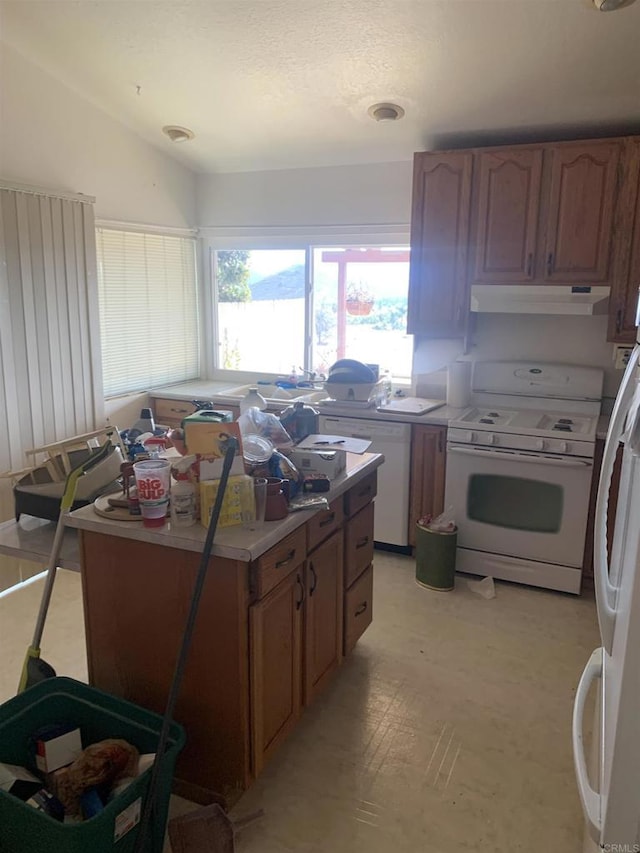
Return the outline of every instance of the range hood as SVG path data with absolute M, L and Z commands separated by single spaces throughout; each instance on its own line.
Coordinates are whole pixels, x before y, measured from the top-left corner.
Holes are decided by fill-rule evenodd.
M 536 285 L 473 285 L 471 289 L 471 312 L 535 314 L 575 315 L 587 316 L 607 314 L 610 287 Z

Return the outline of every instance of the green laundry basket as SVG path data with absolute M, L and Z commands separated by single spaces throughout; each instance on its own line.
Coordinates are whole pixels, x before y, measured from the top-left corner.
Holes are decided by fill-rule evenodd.
M 121 738 L 132 744 L 142 753 L 155 753 L 163 718 L 132 703 L 69 678 L 57 677 L 39 683 L 0 706 L 0 762 L 34 767 L 29 750 L 29 738 L 39 727 L 56 722 L 72 722 L 81 729 L 83 747 L 107 738 Z M 150 767 L 94 817 L 80 823 L 61 823 L 0 789 L 0 853 L 132 853 L 137 837 L 137 830 L 151 776 Z M 155 816 L 145 853 L 162 853 L 171 786 L 176 759 L 185 742 L 184 729 L 173 722 L 163 765 L 156 802 Z
M 454 589 L 457 539 L 457 528 L 450 532 L 443 532 L 435 531 L 417 524 L 416 529 L 416 581 L 420 585 L 433 590 L 448 591 Z

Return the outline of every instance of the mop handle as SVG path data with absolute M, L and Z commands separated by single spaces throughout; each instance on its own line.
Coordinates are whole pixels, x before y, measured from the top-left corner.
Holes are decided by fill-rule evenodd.
M 238 445 L 236 437 L 230 437 L 227 442 L 222 473 L 211 516 L 195 582 L 188 616 L 165 710 L 145 805 L 143 812 L 139 831 L 133 853 L 142 853 L 151 816 L 154 807 L 160 773 L 175 708 L 184 673 L 207 571 L 212 547 L 230 472 Z
M 67 476 L 65 487 L 61 501 L 59 517 L 49 558 L 48 571 L 32 640 L 32 648 L 39 650 L 56 576 L 57 562 L 60 555 L 65 529 L 65 517 L 71 510 L 75 497 L 78 481 L 84 473 L 108 456 L 111 441 L 107 441 L 95 451 L 81 464 L 71 470 Z

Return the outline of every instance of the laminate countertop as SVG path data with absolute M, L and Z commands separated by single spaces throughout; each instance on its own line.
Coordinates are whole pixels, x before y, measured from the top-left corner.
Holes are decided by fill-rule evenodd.
M 199 523 L 189 527 L 173 527 L 169 520 L 162 528 L 147 528 L 139 521 L 114 520 L 98 515 L 91 505 L 72 512 L 67 519 L 67 525 L 72 528 L 116 536 L 182 550 L 202 552 L 207 530 Z M 318 510 L 302 510 L 289 513 L 287 517 L 278 521 L 264 522 L 246 529 L 240 525 L 218 529 L 211 554 L 243 562 L 251 562 L 277 544 L 286 536 L 305 524 Z M 378 468 L 384 461 L 383 454 L 367 453 L 359 455 L 347 453 L 346 470 L 342 475 L 331 483 L 331 491 L 324 494 L 330 502 L 343 494 Z
M 402 412 L 380 411 L 373 407 L 369 409 L 349 409 L 348 406 L 323 407 L 321 402 L 312 402 L 313 406 L 321 411 L 323 415 L 330 416 L 391 422 L 447 426 L 450 421 L 458 418 L 470 407 L 456 408 L 445 405 L 423 415 L 414 415 Z M 181 400 L 206 399 L 223 408 L 227 405 L 238 406 L 240 401 L 237 397 L 230 397 L 224 392 L 238 386 L 228 383 L 201 380 L 155 389 L 149 392 L 151 397 Z M 288 406 L 292 400 L 281 400 L 282 408 Z M 269 410 L 277 411 L 277 407 L 271 404 Z

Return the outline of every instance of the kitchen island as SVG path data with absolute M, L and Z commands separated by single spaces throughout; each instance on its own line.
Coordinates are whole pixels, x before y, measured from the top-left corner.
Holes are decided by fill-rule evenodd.
M 175 719 L 184 725 L 188 741 L 178 761 L 176 791 L 196 801 L 208 802 L 213 791 L 233 802 L 250 784 L 295 725 L 303 711 L 327 683 L 372 619 L 373 499 L 376 493 L 377 468 L 385 460 L 380 454 L 347 455 L 347 471 L 331 484 L 329 511 L 296 511 L 281 521 L 267 522 L 248 530 L 237 527 L 221 529 L 216 537 Z M 161 713 L 164 709 L 205 535 L 204 527 L 149 529 L 140 523 L 99 517 L 91 506 L 70 515 L 68 524 L 78 529 L 86 631 L 89 680 L 92 685 Z

